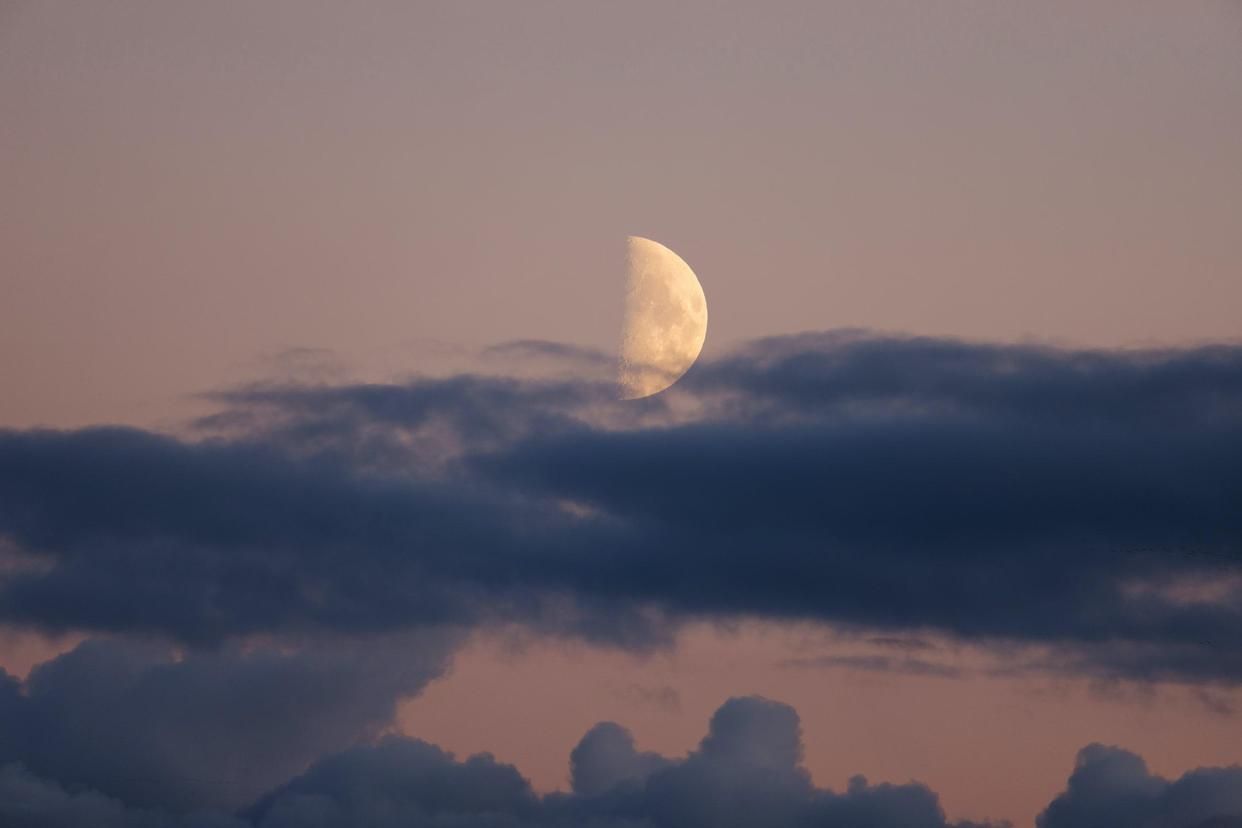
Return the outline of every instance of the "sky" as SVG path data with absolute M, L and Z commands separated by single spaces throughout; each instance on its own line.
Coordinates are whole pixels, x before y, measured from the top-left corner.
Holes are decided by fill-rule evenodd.
M 863 2 L 73 3 L 0 1 L 0 786 L 0 823 L 36 826 L 715 826 L 1230 828 L 1242 814 L 1242 232 L 1242 6 L 1236 2 Z M 646 400 L 618 401 L 608 381 L 619 342 L 627 236 L 667 244 L 696 271 L 710 317 L 702 358 L 672 389 Z

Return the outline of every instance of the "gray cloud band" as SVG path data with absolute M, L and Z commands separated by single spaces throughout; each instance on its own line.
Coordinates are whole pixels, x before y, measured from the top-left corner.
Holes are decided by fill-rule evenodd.
M 0 530 L 7 540 L 0 586 L 0 620 L 44 629 L 158 633 L 196 644 L 264 634 L 351 634 L 506 621 L 622 646 L 651 646 L 691 617 L 795 619 L 888 631 L 933 630 L 968 641 L 1037 645 L 1048 668 L 1135 678 L 1236 683 L 1242 676 L 1242 444 L 1242 347 L 1218 346 L 1166 351 L 1077 351 L 884 337 L 845 332 L 761 341 L 693 369 L 672 394 L 627 406 L 610 399 L 607 384 L 466 375 L 400 385 L 268 386 L 221 393 L 210 439 L 181 439 L 124 429 L 0 433 Z M 572 349 L 523 342 L 523 348 L 575 359 Z

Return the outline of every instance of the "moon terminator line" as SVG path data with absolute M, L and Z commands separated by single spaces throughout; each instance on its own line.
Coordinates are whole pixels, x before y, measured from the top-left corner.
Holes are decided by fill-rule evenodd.
M 627 261 L 626 290 L 618 370 L 618 394 L 623 399 L 636 399 L 650 396 L 669 388 L 690 368 L 699 356 L 706 336 L 707 310 L 705 294 L 697 277 L 685 261 L 664 245 L 643 237 L 631 236 L 627 239 Z

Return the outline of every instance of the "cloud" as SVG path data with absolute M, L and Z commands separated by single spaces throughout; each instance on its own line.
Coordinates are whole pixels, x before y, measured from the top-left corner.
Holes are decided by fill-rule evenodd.
M 612 722 L 594 726 L 572 753 L 574 791 L 539 796 L 516 769 L 484 753 L 461 760 L 435 746 L 416 739 L 394 735 L 327 755 L 257 798 L 250 806 L 231 813 L 216 807 L 172 808 L 144 805 L 30 771 L 16 762 L 0 766 L 0 821 L 15 828 L 59 828 L 86 824 L 108 828 L 320 828 L 533 828 L 753 828 L 776 824 L 792 828 L 946 828 L 968 824 L 947 822 L 934 793 L 918 783 L 873 785 L 856 776 L 842 793 L 815 787 L 801 764 L 802 746 L 798 715 L 787 705 L 756 697 L 730 699 L 716 712 L 699 747 L 681 760 L 636 751 L 630 733 Z M 146 783 L 155 791 L 168 779 L 149 778 Z
M 9 828 L 155 828 L 249 828 L 245 823 L 226 814 L 201 812 L 183 815 L 129 806 L 121 801 L 92 790 L 69 790 L 57 783 L 32 774 L 18 763 L 0 766 L 0 823 Z
M 786 667 L 809 669 L 839 669 L 944 678 L 959 678 L 966 674 L 962 669 L 949 665 L 914 657 L 894 658 L 882 655 L 831 655 L 815 657 L 787 659 L 780 663 Z
M 525 339 L 506 342 L 485 348 L 482 353 L 483 358 L 507 361 L 517 368 L 528 367 L 533 360 L 541 368 L 545 362 L 563 368 L 592 369 L 603 377 L 615 376 L 616 370 L 616 357 L 608 353 L 575 345 L 539 339 Z
M 989 420 L 1008 419 L 1036 423 L 1056 419 L 1134 426 L 1138 424 L 1172 425 L 1226 423 L 1237 417 L 1242 396 L 1242 345 L 1223 344 L 1177 349 L 1067 349 L 1044 346 L 977 343 L 945 338 L 886 336 L 847 330 L 760 339 L 721 359 L 698 366 L 687 378 L 697 394 L 729 401 L 733 417 L 797 419 L 856 411 L 900 413 L 977 414 Z
M 489 755 L 475 755 L 461 763 L 435 746 L 418 740 L 390 736 L 375 746 L 361 747 L 321 760 L 304 773 L 263 798 L 246 813 L 256 826 L 263 828 L 301 828 L 305 826 L 371 826 L 379 828 L 406 826 L 462 826 L 541 825 L 542 805 L 525 778 L 512 766 L 498 763 Z
M 159 804 L 166 784 L 182 785 L 174 773 L 211 774 L 209 768 L 175 763 L 176 752 L 192 754 L 197 747 L 182 728 L 172 738 L 174 769 L 162 771 L 147 765 L 142 787 L 108 795 L 70 770 L 36 772 L 10 757 L 0 758 L 0 823 L 15 828 L 75 828 L 80 825 L 116 828 L 580 828 L 756 828 L 773 825 L 802 828 L 988 828 L 988 824 L 952 822 L 945 816 L 935 792 L 917 782 L 873 784 L 857 775 L 840 791 L 815 786 L 802 763 L 803 747 L 799 717 L 790 706 L 757 696 L 728 699 L 715 713 L 699 746 L 680 759 L 637 750 L 630 732 L 612 722 L 591 727 L 570 755 L 572 792 L 538 795 L 517 769 L 483 753 L 461 760 L 432 744 L 400 735 L 377 736 L 368 724 L 359 727 L 366 741 L 320 756 L 238 809 L 188 800 Z M 1082 750 L 1065 789 L 1038 818 L 1038 828 L 1077 828 L 1120 824 L 1131 828 L 1235 828 L 1242 823 L 1242 768 L 1198 768 L 1171 782 L 1151 774 L 1140 757 L 1118 748 L 1091 745 Z M 220 719 L 207 704 L 208 723 L 236 739 L 240 726 L 262 726 L 263 719 L 252 714 Z M 103 727 L 105 745 L 122 764 L 134 752 L 110 737 Z M 79 686 L 77 704 L 89 709 L 101 695 L 98 690 Z M 111 652 L 113 660 L 133 657 Z
M 655 753 L 640 753 L 635 749 L 633 737 L 625 728 L 613 722 L 601 722 L 588 731 L 570 754 L 570 775 L 573 792 L 586 796 L 599 795 L 624 785 L 641 783 L 654 772 L 668 765 L 669 761 Z
M 1093 744 L 1081 750 L 1066 788 L 1037 819 L 1038 828 L 1091 828 L 1102 825 L 1124 825 L 1130 828 L 1235 828 L 1242 825 L 1242 767 L 1194 769 L 1173 782 L 1152 774 L 1141 757 L 1119 748 Z
M 620 686 L 613 686 L 612 693 L 618 698 L 636 704 L 653 706 L 672 713 L 681 712 L 681 696 L 677 688 L 667 685 L 647 686 L 635 683 L 631 683 Z
M 699 748 L 679 761 L 635 751 L 629 733 L 615 724 L 598 724 L 574 750 L 574 793 L 536 797 L 516 770 L 482 754 L 461 762 L 428 744 L 396 737 L 325 760 L 263 800 L 249 813 L 259 828 L 374 826 L 527 826 L 537 828 L 557 826 L 721 828 L 864 826 L 868 828 L 946 828 L 947 823 L 934 793 L 918 784 L 872 786 L 858 776 L 840 793 L 814 787 L 801 763 L 801 739 L 797 714 L 786 705 L 755 697 L 731 699 L 716 713 Z
M 1226 345 L 1163 351 L 1077 351 L 845 333 L 764 340 L 697 367 L 669 394 L 633 407 L 617 403 L 605 383 L 467 375 L 387 385 L 253 387 L 219 395 L 226 431 L 199 441 L 117 429 L 0 433 L 0 533 L 10 545 L 0 582 L 0 620 L 44 629 L 158 633 L 197 646 L 260 634 L 366 634 L 460 624 L 518 623 L 619 646 L 645 647 L 665 641 L 684 620 L 756 618 L 821 622 L 892 639 L 933 632 L 955 640 L 1029 650 L 1029 667 L 1106 677 L 1236 685 L 1242 673 L 1242 510 L 1242 348 Z
M 19 761 L 30 771 L 73 786 L 84 786 L 137 807 L 183 811 L 205 807 L 232 808 L 246 803 L 326 753 L 372 738 L 391 724 L 398 699 L 415 694 L 442 671 L 453 641 L 448 637 L 423 634 L 355 642 L 319 642 L 296 651 L 257 648 L 177 654 L 165 645 L 124 640 L 91 640 L 35 668 L 23 683 L 6 676 L 0 697 L 0 760 Z

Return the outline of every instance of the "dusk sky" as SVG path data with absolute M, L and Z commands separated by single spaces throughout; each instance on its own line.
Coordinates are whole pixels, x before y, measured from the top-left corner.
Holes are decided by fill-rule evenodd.
M 0 827 L 345 828 L 1239 828 L 1242 819 L 1242 2 L 392 2 L 0 2 Z M 659 344 L 672 387 L 641 399 L 617 399 L 622 330 Z M 696 276 L 707 302 L 707 337 L 685 309 Z M 673 250 L 636 265 L 632 235 Z

